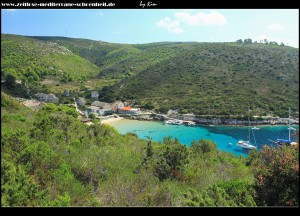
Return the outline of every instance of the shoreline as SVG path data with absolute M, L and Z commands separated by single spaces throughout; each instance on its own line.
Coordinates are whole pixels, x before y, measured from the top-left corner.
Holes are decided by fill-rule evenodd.
M 101 120 L 101 124 L 107 124 L 118 121 L 125 119 L 121 117 L 116 117 L 118 118 L 113 118 L 105 119 Z
M 163 121 L 171 119 L 178 119 L 186 122 L 187 121 L 192 121 L 196 123 L 196 124 L 205 125 L 221 125 L 242 126 L 248 126 L 250 122 L 251 127 L 252 126 L 273 125 L 288 125 L 289 118 L 265 119 L 254 119 L 249 122 L 247 121 L 249 120 L 232 118 L 218 117 L 210 118 L 212 117 L 192 116 L 185 117 L 187 116 L 168 117 L 167 115 L 153 113 L 151 114 L 147 114 L 127 115 L 120 115 L 126 119 L 140 120 L 153 121 Z M 291 126 L 292 125 L 299 125 L 299 120 L 297 119 L 290 119 Z
M 101 121 L 101 125 L 103 123 L 107 123 L 107 124 L 118 121 L 123 120 L 136 121 L 153 122 L 163 123 L 163 121 L 157 120 L 153 120 L 135 119 L 130 118 L 116 117 L 118 118 L 114 118 L 106 119 Z M 240 127 L 248 127 L 248 125 L 246 125 L 240 124 L 242 125 L 236 124 L 214 124 L 216 125 L 210 124 L 206 124 L 196 123 L 196 125 L 189 126 L 189 125 L 182 124 L 182 125 L 190 127 L 200 126 L 211 127 L 225 126 Z M 285 124 L 251 124 L 250 127 L 254 127 L 256 126 L 260 127 L 271 126 L 289 126 Z M 290 126 L 299 126 L 298 124 L 294 124 Z

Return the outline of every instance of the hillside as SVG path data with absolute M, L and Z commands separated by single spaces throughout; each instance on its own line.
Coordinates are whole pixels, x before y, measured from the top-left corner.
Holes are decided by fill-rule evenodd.
M 250 152 L 248 158 L 236 157 L 229 153 L 219 151 L 216 144 L 210 140 L 196 140 L 188 147 L 169 137 L 164 138 L 162 142 L 155 142 L 150 139 L 141 141 L 134 132 L 122 136 L 113 128 L 94 119 L 90 127 L 77 119 L 78 114 L 74 108 L 61 104 L 47 104 L 37 111 L 33 111 L 11 96 L 18 97 L 29 89 L 33 90 L 28 97 L 35 91 L 53 92 L 54 88 L 59 89 L 62 97 L 64 90 L 76 86 L 77 90 L 70 91 L 70 96 L 63 103 L 73 103 L 73 97 L 83 96 L 87 98 L 91 90 L 98 90 L 101 94 L 101 100 L 110 100 L 121 99 L 137 106 L 165 112 L 169 109 L 180 109 L 181 113 L 192 112 L 199 114 L 242 114 L 247 111 L 249 103 L 252 109 L 258 114 L 271 112 L 286 117 L 289 105 L 294 112 L 298 111 L 299 99 L 299 58 L 298 49 L 287 47 L 260 44 L 244 45 L 232 43 L 176 43 L 168 42 L 136 45 L 116 44 L 80 39 L 49 37 L 28 37 L 1 34 L 1 79 L 6 81 L 1 84 L 1 206 L 211 206 L 299 206 L 299 146 L 276 148 L 263 147 L 260 151 Z M 92 84 L 97 87 L 87 89 Z
M 217 150 L 216 145 L 210 141 L 195 141 L 194 146 L 189 149 L 177 141 L 166 138 L 161 144 L 150 141 L 141 140 L 134 134 L 120 135 L 111 127 L 99 124 L 87 126 L 75 118 L 76 112 L 68 107 L 49 104 L 39 111 L 35 112 L 24 106 L 19 105 L 17 101 L 4 93 L 1 94 L 1 206 L 185 206 L 192 202 L 192 195 L 185 197 L 189 190 L 193 190 L 195 195 L 200 191 L 213 186 L 222 192 L 231 194 L 230 199 L 222 200 L 223 204 L 228 206 L 241 205 L 256 206 L 253 196 L 253 177 L 249 167 L 245 165 L 246 160 Z M 234 193 L 229 189 L 237 183 L 243 187 Z M 213 203 L 208 203 L 205 205 L 215 206 L 219 200 Z M 227 187 L 217 185 L 226 181 Z M 215 199 L 215 195 L 210 195 L 207 200 Z M 246 199 L 242 200 L 238 197 L 242 194 Z M 222 167 L 222 172 L 217 171 Z
M 15 76 L 19 79 L 26 79 L 30 81 L 38 81 L 48 76 L 52 76 L 65 81 L 69 81 L 81 79 L 83 76 L 90 77 L 98 73 L 98 69 L 96 65 L 93 64 L 89 61 L 77 55 L 65 47 L 53 42 L 38 40 L 32 38 L 13 35 L 1 34 L 1 73 L 11 74 Z
M 109 89 L 103 90 L 103 98 L 107 93 L 126 100 L 131 99 L 136 105 L 155 108 L 162 112 L 165 112 L 169 109 L 178 109 L 183 113 L 192 112 L 196 114 L 210 114 L 217 115 L 244 114 L 248 109 L 248 105 L 258 115 L 265 115 L 272 112 L 280 116 L 287 116 L 288 107 L 291 107 L 294 111 L 298 111 L 299 101 L 299 60 L 298 49 L 294 49 L 289 47 L 258 45 L 250 45 L 246 46 L 230 43 L 225 44 L 221 43 L 196 43 L 192 44 L 184 44 L 176 45 L 177 49 L 181 49 L 175 55 L 141 71 L 134 76 L 124 79 L 119 83 Z
M 181 46 L 177 45 L 183 43 L 163 43 L 141 44 L 137 45 L 125 44 L 117 44 L 91 40 L 60 37 L 32 37 L 39 40 L 40 40 L 53 42 L 65 47 L 80 56 L 87 59 L 98 66 L 100 70 L 99 77 L 122 78 L 138 73 L 167 59 L 174 56 L 182 51 Z
M 61 91 L 76 85 L 78 90 L 83 89 L 74 82 L 79 80 L 82 86 L 91 86 L 100 92 L 100 100 L 106 101 L 123 100 L 140 107 L 164 113 L 170 109 L 177 109 L 182 113 L 192 112 L 199 115 L 244 115 L 250 107 L 254 115 L 266 115 L 271 113 L 283 117 L 287 117 L 290 106 L 294 116 L 298 116 L 299 96 L 299 58 L 298 49 L 285 46 L 258 44 L 218 43 L 174 42 L 166 42 L 134 45 L 130 44 L 116 44 L 99 41 L 59 37 L 26 37 L 2 34 L 1 65 L 2 73 L 14 74 L 18 77 L 36 81 L 48 78 L 70 83 L 66 86 L 56 87 L 51 86 L 53 91 Z M 104 88 L 105 84 L 110 86 Z M 88 82 L 92 78 L 92 82 Z
M 194 141 L 189 148 L 168 137 L 164 138 L 163 142 L 157 143 L 150 140 L 139 140 L 134 132 L 122 136 L 109 126 L 102 125 L 95 121 L 93 126 L 86 126 L 76 118 L 77 114 L 74 108 L 61 105 L 48 104 L 37 112 L 19 104 L 17 100 L 1 91 L 1 206 L 257 206 L 299 206 L 299 154 L 298 147 L 269 148 L 265 147 L 259 152 L 252 152 L 247 159 L 219 151 L 215 143 L 209 140 Z

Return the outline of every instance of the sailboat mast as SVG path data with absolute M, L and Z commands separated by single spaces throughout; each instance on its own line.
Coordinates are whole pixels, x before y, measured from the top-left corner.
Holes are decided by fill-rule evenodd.
M 289 129 L 289 141 L 291 141 L 290 136 L 290 132 L 291 128 L 290 123 L 290 114 L 291 110 L 289 106 L 289 117 L 288 122 L 289 126 L 288 131 Z
M 250 107 L 248 107 L 248 138 L 250 144 Z

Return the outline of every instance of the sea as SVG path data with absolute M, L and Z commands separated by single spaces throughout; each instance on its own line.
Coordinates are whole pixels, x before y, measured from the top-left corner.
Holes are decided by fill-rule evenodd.
M 139 138 L 144 139 L 152 138 L 153 141 L 162 142 L 164 137 L 171 136 L 173 139 L 176 138 L 183 144 L 189 146 L 195 140 L 206 139 L 214 141 L 216 143 L 219 150 L 229 152 L 237 156 L 241 155 L 245 158 L 248 154 L 249 150 L 242 149 L 236 145 L 239 140 L 248 140 L 248 126 L 235 126 L 213 125 L 198 125 L 194 126 L 178 125 L 163 124 L 163 122 L 129 120 L 125 119 L 123 120 L 108 123 L 113 127 L 121 134 L 125 134 L 129 132 L 135 133 Z M 272 125 L 268 126 L 256 126 L 259 130 L 250 130 L 251 134 L 250 143 L 257 146 L 257 151 L 264 145 L 274 146 L 277 145 L 270 141 L 270 140 L 274 141 L 278 139 L 288 139 L 289 134 L 288 125 Z M 296 142 L 296 137 L 292 135 L 293 131 L 291 129 L 291 140 Z M 293 125 L 292 127 L 299 129 L 299 125 Z

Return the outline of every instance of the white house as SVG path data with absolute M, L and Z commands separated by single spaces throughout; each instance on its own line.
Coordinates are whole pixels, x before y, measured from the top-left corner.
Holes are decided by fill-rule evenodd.
M 93 106 L 89 106 L 87 109 L 88 114 L 92 113 L 97 114 L 98 114 L 99 107 Z
M 86 98 L 79 97 L 76 102 L 77 102 L 78 106 L 84 106 L 86 102 L 85 99 Z
M 86 111 L 85 113 L 88 115 L 91 113 L 95 114 L 97 116 L 101 116 L 108 115 L 113 113 L 114 112 L 110 109 L 101 108 L 96 106 L 89 106 Z
M 58 97 L 57 97 L 53 94 L 49 94 L 48 93 L 47 102 L 52 103 L 58 103 L 59 99 Z
M 171 117 L 175 117 L 178 116 L 178 110 L 174 110 L 170 109 L 167 113 L 167 116 Z
M 112 109 L 112 108 L 111 104 L 105 102 L 95 101 L 90 105 L 95 106 L 96 106 L 103 109 Z
M 110 109 L 98 109 L 98 115 L 102 116 L 106 115 L 110 115 L 114 112 Z
M 99 95 L 97 91 L 92 91 L 91 96 L 91 98 L 98 99 Z
M 59 102 L 59 98 L 57 97 L 53 94 L 47 94 L 41 93 L 37 93 L 36 96 L 38 99 L 38 100 L 50 103 L 57 103 Z
M 116 101 L 111 104 L 112 105 L 112 109 L 113 111 L 117 111 L 117 110 L 122 108 L 126 105 L 121 101 Z

